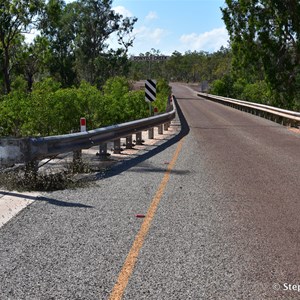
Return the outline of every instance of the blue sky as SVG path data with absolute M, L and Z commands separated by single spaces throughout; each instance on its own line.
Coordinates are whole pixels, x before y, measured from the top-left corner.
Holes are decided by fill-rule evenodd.
M 176 50 L 183 53 L 186 51 L 204 51 L 213 52 L 219 50 L 222 45 L 227 47 L 229 38 L 223 22 L 220 7 L 224 7 L 224 0 L 115 0 L 113 3 L 113 9 L 125 16 L 134 16 L 138 18 L 133 34 L 135 38 L 134 45 L 128 52 L 135 55 L 149 51 L 153 48 L 161 51 L 163 54 L 170 55 Z
M 138 19 L 132 34 L 135 38 L 133 47 L 129 48 L 129 54 L 136 55 L 149 51 L 153 48 L 160 51 L 163 55 L 171 55 L 175 50 L 183 53 L 187 51 L 202 51 L 213 52 L 219 50 L 221 46 L 227 46 L 229 38 L 221 14 L 220 7 L 224 6 L 224 0 L 114 0 L 112 7 L 113 9 L 124 16 L 137 17 Z M 118 46 L 116 37 L 112 37 L 108 42 L 110 43 L 110 48 L 117 48 Z M 36 34 L 34 31 L 32 34 L 26 35 L 28 42 L 31 42 Z M 64 0 L 71 3 L 74 0 Z

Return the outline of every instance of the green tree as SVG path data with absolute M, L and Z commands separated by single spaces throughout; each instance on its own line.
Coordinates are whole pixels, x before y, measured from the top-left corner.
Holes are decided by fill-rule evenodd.
M 66 5 L 64 1 L 60 0 L 49 0 L 43 12 L 43 16 L 39 27 L 43 37 L 46 37 L 49 43 L 51 54 L 49 58 L 49 69 L 50 73 L 56 80 L 60 81 L 63 87 L 70 86 L 78 82 L 77 79 L 77 74 L 74 68 L 75 66 L 75 41 L 76 35 L 75 28 L 78 17 L 78 2 L 73 2 Z
M 186 81 L 186 75 L 189 70 L 186 70 L 186 61 L 183 54 L 177 51 L 175 51 L 167 62 L 167 69 L 171 80 L 174 81 Z
M 22 74 L 27 82 L 27 91 L 31 93 L 33 84 L 36 79 L 42 79 L 46 75 L 48 71 L 48 67 L 51 56 L 49 43 L 47 39 L 38 35 L 34 40 L 34 42 L 30 44 L 23 43 L 22 47 L 17 55 L 17 61 L 15 70 L 16 74 Z
M 50 73 L 66 87 L 74 84 L 78 84 L 83 80 L 95 84 L 100 88 L 109 77 L 117 75 L 127 75 L 128 71 L 128 63 L 127 52 L 133 41 L 130 35 L 137 18 L 127 18 L 115 12 L 112 8 L 112 0 L 79 0 L 66 4 L 61 0 L 50 0 L 45 9 L 40 27 L 42 35 L 48 38 L 50 44 L 52 55 L 50 62 Z M 114 34 L 119 43 L 120 48 L 116 50 L 110 50 L 107 41 Z
M 2 50 L 1 52 L 2 56 L 1 58 L 2 62 L 2 70 L 4 81 L 4 92 L 8 94 L 11 90 L 11 62 L 12 56 L 11 49 L 18 36 L 23 32 L 29 32 L 34 25 L 34 19 L 40 11 L 43 6 L 43 0 L 1 0 L 0 5 L 0 43 Z
M 112 0 L 79 0 L 77 4 L 78 13 L 77 14 L 78 18 L 75 24 L 76 40 L 75 38 L 76 50 L 76 68 L 80 78 L 85 80 L 93 84 L 96 83 L 96 79 L 101 75 L 102 70 L 96 62 L 99 56 L 103 54 L 108 47 L 107 40 L 113 33 L 117 34 L 119 43 L 124 46 L 127 52 L 128 47 L 132 44 L 132 40 L 125 41 L 125 36 L 129 34 L 133 29 L 133 25 L 138 20 L 135 18 L 126 18 L 112 10 Z
M 279 106 L 292 107 L 294 97 L 297 91 L 297 77 L 299 72 L 300 58 L 300 2 L 296 0 L 288 0 L 284 1 L 276 0 L 226 0 L 227 7 L 222 10 L 223 14 L 223 18 L 229 33 L 236 65 L 243 69 L 259 74 L 262 68 L 268 82 L 277 95 L 277 103 Z

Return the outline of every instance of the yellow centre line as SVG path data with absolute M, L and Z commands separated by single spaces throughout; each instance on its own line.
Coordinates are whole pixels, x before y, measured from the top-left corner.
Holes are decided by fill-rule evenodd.
M 143 245 L 146 236 L 148 232 L 158 206 L 170 177 L 170 174 L 177 160 L 183 144 L 183 140 L 180 140 L 173 157 L 169 164 L 164 176 L 152 201 L 145 218 L 143 222 L 139 231 L 136 236 L 132 246 L 124 263 L 122 269 L 119 274 L 118 279 L 110 295 L 109 300 L 121 300 L 125 290 L 134 268 L 136 262 L 138 258 L 139 252 Z

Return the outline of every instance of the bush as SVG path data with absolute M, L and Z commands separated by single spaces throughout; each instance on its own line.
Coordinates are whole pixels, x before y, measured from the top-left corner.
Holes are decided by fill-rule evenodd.
M 264 81 L 258 81 L 252 84 L 247 84 L 244 89 L 241 95 L 242 99 L 247 101 L 266 104 L 271 104 L 272 102 L 272 96 L 269 88 L 266 82 Z
M 80 112 L 81 117 L 85 117 L 87 121 L 87 128 L 92 129 L 102 127 L 108 125 L 110 122 L 108 112 L 108 105 L 105 101 L 103 94 L 95 87 L 84 81 L 80 85 L 78 89 L 76 90 L 77 94 L 77 105 Z
M 218 79 L 218 80 L 213 81 L 212 86 L 211 84 L 210 91 L 208 91 L 212 94 L 216 95 L 220 95 L 220 96 L 225 94 L 225 92 L 226 88 L 225 83 L 222 79 Z
M 123 77 L 117 77 L 108 80 L 101 91 L 95 87 L 86 82 L 82 82 L 78 88 L 75 87 L 62 89 L 59 83 L 50 78 L 44 80 L 35 84 L 31 93 L 27 93 L 21 81 L 15 85 L 15 89 L 10 94 L 3 96 L 0 101 L 0 135 L 5 136 L 46 136 L 64 134 L 79 131 L 79 119 L 84 116 L 87 120 L 87 128 L 92 129 L 146 117 L 149 115 L 148 108 L 143 91 L 130 91 L 128 81 Z M 167 100 L 167 89 L 164 82 L 160 86 L 157 103 L 163 108 Z
M 247 85 L 247 82 L 243 79 L 239 78 L 238 80 L 233 83 L 232 90 L 232 97 L 234 98 L 241 99 L 246 85 Z
M 128 121 L 145 118 L 149 116 L 149 107 L 146 101 L 145 100 L 145 95 L 144 91 L 129 91 L 125 96 L 125 112 L 126 110 L 125 120 Z
M 0 103 L 0 136 L 12 136 L 19 137 L 23 135 L 22 126 L 27 123 L 27 118 L 29 113 L 30 105 L 30 99 L 29 95 L 25 92 L 21 91 L 14 91 L 9 94 L 2 97 Z
M 171 88 L 169 85 L 167 80 L 163 79 L 159 79 L 157 82 L 157 92 L 156 101 L 153 103 L 152 104 L 153 107 L 157 107 L 159 112 L 162 113 L 166 111 L 167 106 L 167 102 L 168 98 L 171 94 Z

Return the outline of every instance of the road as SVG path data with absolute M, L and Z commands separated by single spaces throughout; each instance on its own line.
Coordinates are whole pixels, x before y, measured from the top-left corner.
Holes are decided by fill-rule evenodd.
M 270 121 L 197 97 L 191 89 L 183 85 L 173 84 L 173 93 L 177 96 L 182 127 L 178 135 L 157 147 L 153 147 L 135 159 L 111 170 L 86 188 L 46 193 L 0 229 L 0 299 L 18 300 L 83 299 L 91 300 L 106 299 L 204 299 L 232 300 L 239 299 L 300 299 L 300 293 L 300 210 L 300 135 Z

